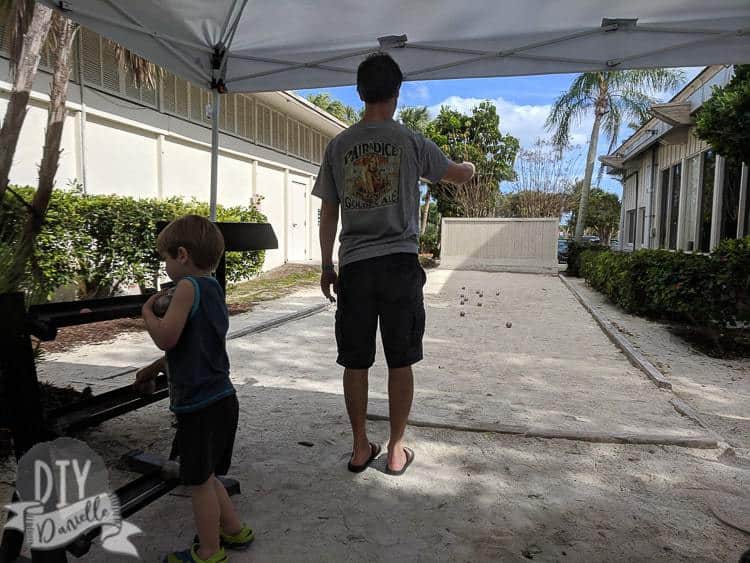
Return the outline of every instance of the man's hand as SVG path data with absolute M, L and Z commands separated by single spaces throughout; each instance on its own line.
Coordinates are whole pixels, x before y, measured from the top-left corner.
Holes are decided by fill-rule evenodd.
M 338 277 L 335 271 L 323 271 L 321 275 L 320 286 L 321 284 L 321 289 L 326 298 L 331 302 L 335 302 L 335 298 L 331 294 L 331 286 L 333 286 L 334 293 L 338 294 Z

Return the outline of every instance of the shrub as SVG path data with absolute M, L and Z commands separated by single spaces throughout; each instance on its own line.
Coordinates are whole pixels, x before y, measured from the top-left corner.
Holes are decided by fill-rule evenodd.
M 583 252 L 580 257 L 582 274 L 590 285 L 603 293 L 627 311 L 635 314 L 657 318 L 677 319 L 705 329 L 715 336 L 741 321 L 750 319 L 750 237 L 744 239 L 724 241 L 709 255 L 643 249 L 632 253 L 597 252 L 590 249 Z
M 580 271 L 581 265 L 581 254 L 585 251 L 591 251 L 596 253 L 608 251 L 609 249 L 607 246 L 590 243 L 571 241 L 568 248 L 568 260 L 567 264 L 566 275 L 577 277 L 581 275 Z
M 61 285 L 76 283 L 80 297 L 96 298 L 114 295 L 124 284 L 137 284 L 143 289 L 152 285 L 162 271 L 161 261 L 155 251 L 157 221 L 167 221 L 189 213 L 208 215 L 208 203 L 172 198 L 163 200 L 141 199 L 110 195 L 83 195 L 80 190 L 54 190 L 42 230 L 37 239 L 27 275 L 28 284 L 23 289 L 29 293 L 39 294 L 46 300 Z M 22 203 L 12 194 L 7 193 L 0 214 L 0 258 L 4 249 L 12 247 L 25 220 L 26 212 Z M 264 251 L 227 254 L 227 281 L 237 281 L 248 278 L 261 270 L 264 258 Z M 216 209 L 218 221 L 245 222 L 265 222 L 266 218 L 254 207 L 239 206 L 227 208 L 220 206 Z M 30 201 L 34 192 L 32 188 L 11 188 L 26 201 Z
M 440 240 L 438 227 L 434 224 L 428 223 L 424 233 L 420 237 L 420 252 L 425 253 L 432 254 L 434 258 L 438 258 L 440 253 Z

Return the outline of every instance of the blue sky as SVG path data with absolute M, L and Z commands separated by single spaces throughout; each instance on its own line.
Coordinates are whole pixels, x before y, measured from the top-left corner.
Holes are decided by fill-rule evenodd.
M 491 100 L 496 104 L 500 118 L 500 130 L 505 134 L 509 133 L 519 138 L 522 146 L 530 146 L 538 137 L 549 137 L 543 126 L 553 100 L 569 86 L 574 76 L 568 74 L 525 77 L 512 77 L 414 82 L 403 83 L 399 102 L 401 106 L 428 106 L 434 115 L 443 104 L 460 111 L 469 112 L 473 106 L 483 100 Z M 335 98 L 358 109 L 362 106 L 354 86 L 297 91 L 302 95 L 318 92 L 328 92 Z M 572 130 L 572 142 L 585 148 L 591 131 L 591 119 L 578 123 Z M 619 182 L 606 176 L 601 187 L 621 195 L 621 188 Z M 584 156 L 576 159 L 575 176 L 583 177 Z M 686 82 L 691 79 L 702 69 L 698 68 L 685 68 Z M 607 148 L 607 142 L 602 138 L 599 144 L 599 153 L 603 155 Z M 662 93 L 659 98 L 668 99 L 675 92 Z M 623 130 L 621 141 L 629 135 L 629 130 Z

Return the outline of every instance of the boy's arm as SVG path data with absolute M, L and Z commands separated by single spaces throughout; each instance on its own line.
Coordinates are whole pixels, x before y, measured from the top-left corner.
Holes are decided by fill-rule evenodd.
M 143 305 L 142 312 L 143 318 L 150 336 L 158 348 L 165 351 L 169 350 L 177 344 L 192 308 L 195 295 L 193 284 L 187 280 L 181 280 L 177 285 L 164 318 L 157 317 L 153 311 L 153 304 L 158 294 L 153 296 Z

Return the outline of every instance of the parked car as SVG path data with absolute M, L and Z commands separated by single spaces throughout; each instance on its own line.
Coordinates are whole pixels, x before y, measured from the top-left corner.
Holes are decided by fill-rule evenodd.
M 570 239 L 558 239 L 558 263 L 567 263 L 569 251 Z
M 599 237 L 595 235 L 585 235 L 581 237 L 581 241 L 585 243 L 594 244 L 599 244 L 601 241 L 600 237 Z
M 617 239 L 611 239 L 610 242 L 610 248 L 613 250 L 619 250 L 619 240 Z

